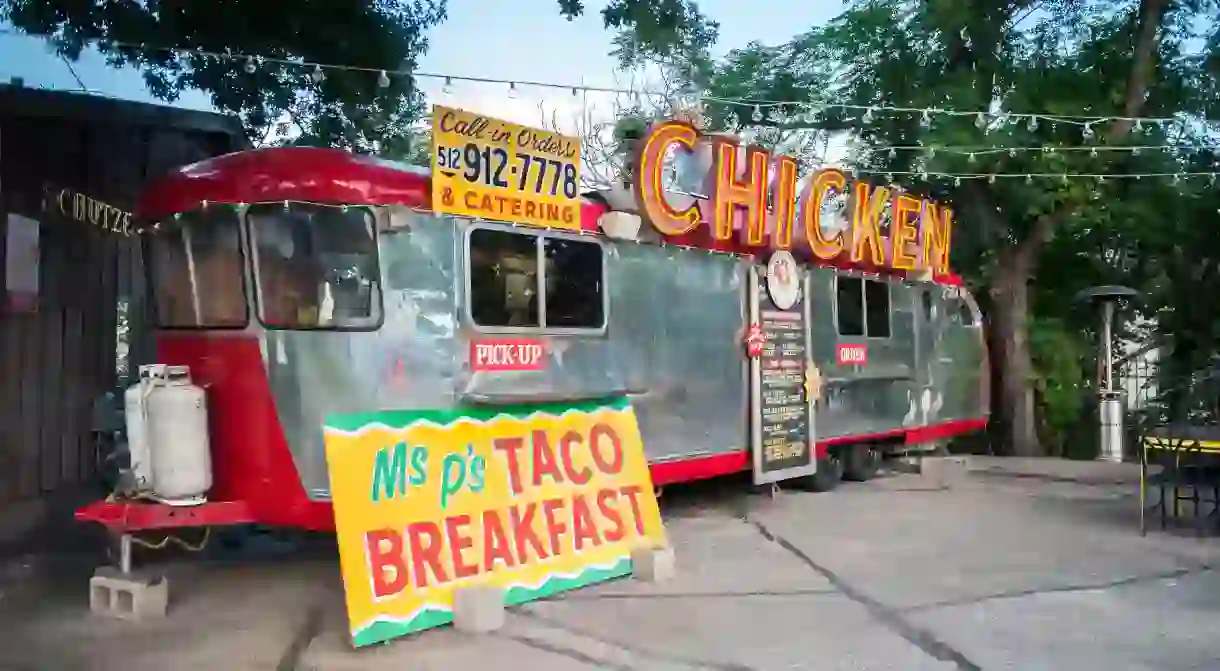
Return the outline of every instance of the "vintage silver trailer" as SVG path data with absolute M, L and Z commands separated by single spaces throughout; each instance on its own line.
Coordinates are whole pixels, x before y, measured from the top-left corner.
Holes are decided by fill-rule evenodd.
M 753 298 L 766 278 L 765 255 L 622 234 L 606 235 L 606 224 L 624 218 L 594 197 L 580 204 L 579 230 L 550 230 L 432 213 L 428 171 L 323 149 L 277 148 L 235 153 L 183 168 L 149 188 L 139 204 L 158 319 L 157 361 L 188 367 L 194 382 L 208 390 L 214 483 L 206 505 L 177 509 L 146 503 L 103 501 L 80 510 L 77 517 L 130 531 L 146 528 L 258 523 L 314 529 L 334 528 L 319 420 L 329 414 L 395 408 L 440 408 L 629 396 L 636 411 L 655 485 L 694 480 L 748 470 L 754 458 L 757 396 L 743 340 L 758 317 Z M 977 306 L 953 276 L 859 270 L 812 262 L 803 255 L 798 266 L 807 323 L 800 336 L 819 375 L 809 439 L 820 460 L 814 487 L 831 488 L 841 475 L 866 479 L 879 452 L 933 442 L 985 426 L 988 409 L 986 355 Z M 499 369 L 472 360 L 480 344 L 539 345 L 537 362 Z

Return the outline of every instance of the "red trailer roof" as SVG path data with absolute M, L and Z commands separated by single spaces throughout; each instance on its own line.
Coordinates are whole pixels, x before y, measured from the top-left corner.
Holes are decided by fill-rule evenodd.
M 356 154 L 336 149 L 297 147 L 280 147 L 237 152 L 185 166 L 155 181 L 140 196 L 136 210 L 137 218 L 146 221 L 195 210 L 207 204 L 244 204 L 264 202 L 291 201 L 356 205 L 399 205 L 431 210 L 430 174 L 427 169 Z M 666 240 L 670 243 L 727 253 L 764 254 L 767 250 L 744 247 L 738 240 L 714 240 L 704 230 Z M 582 205 L 581 229 L 591 233 L 600 233 L 598 218 L 610 208 L 601 203 L 586 200 Z M 851 268 L 846 262 L 827 264 L 812 257 L 807 250 L 793 249 L 793 254 L 815 264 Z M 942 284 L 961 285 L 961 280 L 955 274 L 935 278 Z

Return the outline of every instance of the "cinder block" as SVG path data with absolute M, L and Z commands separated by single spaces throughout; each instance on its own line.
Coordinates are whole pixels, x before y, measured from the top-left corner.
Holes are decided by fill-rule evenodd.
M 948 456 L 944 457 L 923 457 L 920 461 L 920 475 L 936 486 L 947 487 L 965 480 L 968 470 L 968 461 L 966 457 L 958 456 Z
M 96 614 L 136 621 L 165 617 L 168 606 L 168 580 L 162 576 L 131 574 L 123 574 L 115 567 L 100 567 L 90 581 L 90 611 Z
M 456 588 L 453 600 L 454 628 L 469 633 L 487 633 L 500 629 L 505 622 L 504 590 L 498 587 L 475 585 Z
M 638 547 L 631 552 L 633 577 L 644 582 L 662 582 L 672 579 L 676 573 L 676 566 L 675 555 L 672 547 Z

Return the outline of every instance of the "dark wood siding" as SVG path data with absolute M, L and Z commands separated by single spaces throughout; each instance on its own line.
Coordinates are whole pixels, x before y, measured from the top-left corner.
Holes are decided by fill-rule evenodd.
M 236 123 L 225 117 L 79 95 L 0 87 L 0 506 L 86 485 L 96 476 L 91 432 L 93 400 L 120 384 L 116 371 L 116 338 L 119 301 L 126 301 L 131 330 L 131 363 L 147 362 L 152 354 L 143 323 L 144 301 L 142 261 L 137 238 L 107 232 L 60 215 L 55 207 L 47 207 L 47 195 L 65 187 L 130 212 L 142 185 L 149 179 L 179 166 L 247 146 Z M 6 311 L 3 266 L 8 213 L 20 214 L 40 221 L 40 291 L 36 312 Z

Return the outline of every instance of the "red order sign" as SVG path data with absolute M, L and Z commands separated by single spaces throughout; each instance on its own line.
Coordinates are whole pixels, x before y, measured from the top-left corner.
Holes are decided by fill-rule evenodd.
M 470 346 L 470 359 L 471 369 L 476 372 L 521 371 L 533 371 L 544 370 L 546 363 L 546 343 L 540 339 L 520 338 L 508 338 L 504 339 L 486 339 L 472 340 Z
M 863 344 L 839 344 L 837 350 L 837 361 L 839 365 L 867 365 L 868 353 L 867 345 Z

